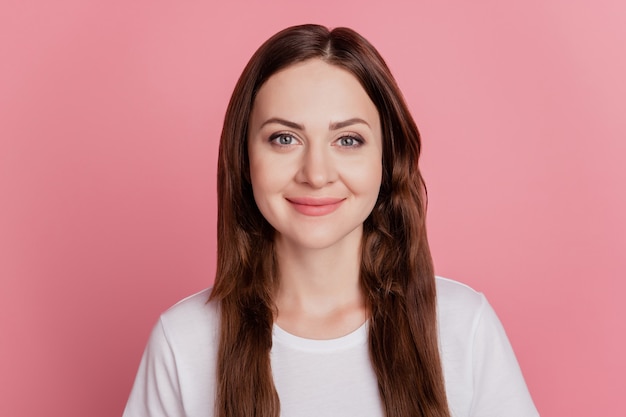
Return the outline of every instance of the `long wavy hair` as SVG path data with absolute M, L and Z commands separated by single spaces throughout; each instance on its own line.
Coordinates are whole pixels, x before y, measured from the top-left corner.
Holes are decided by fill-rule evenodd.
M 377 378 L 380 395 L 387 417 L 449 417 L 438 344 L 435 279 L 425 228 L 426 191 L 418 166 L 421 143 L 418 130 L 389 68 L 374 47 L 355 31 L 345 28 L 328 29 L 318 25 L 302 25 L 288 28 L 271 37 L 254 54 L 237 82 L 226 112 L 219 150 L 218 169 L 218 260 L 215 284 L 209 300 L 220 303 L 220 331 L 215 412 L 217 417 L 279 417 L 280 402 L 273 380 L 270 359 L 273 323 L 276 312 L 274 301 L 278 268 L 274 248 L 274 231 L 257 208 L 252 192 L 247 151 L 248 122 L 256 94 L 267 79 L 282 68 L 310 59 L 319 59 L 348 71 L 359 81 L 379 112 L 383 137 L 382 183 L 375 207 L 364 223 L 360 275 L 360 282 L 369 313 L 369 347 L 371 362 Z

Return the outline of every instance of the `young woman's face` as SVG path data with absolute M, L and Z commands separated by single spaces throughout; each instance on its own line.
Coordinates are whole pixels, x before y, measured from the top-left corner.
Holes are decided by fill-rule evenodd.
M 371 212 L 377 199 L 382 177 L 382 145 L 380 121 L 378 111 L 356 78 L 347 71 L 317 59 L 311 59 L 291 66 L 271 76 L 261 87 L 255 99 L 249 123 L 248 146 L 251 182 L 256 203 L 262 214 L 275 229 L 278 243 L 310 248 L 323 248 L 346 242 L 360 242 L 363 222 Z

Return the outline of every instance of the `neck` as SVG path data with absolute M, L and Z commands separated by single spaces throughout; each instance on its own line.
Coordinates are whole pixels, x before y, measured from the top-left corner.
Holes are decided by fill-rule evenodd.
M 278 238 L 276 242 L 276 251 L 280 274 L 276 302 L 278 310 L 277 323 L 285 330 L 303 337 L 318 338 L 332 338 L 346 334 L 360 326 L 365 321 L 365 305 L 359 279 L 361 257 L 360 250 L 361 233 L 355 235 L 349 239 L 345 239 L 331 247 L 322 249 L 298 248 L 290 245 Z

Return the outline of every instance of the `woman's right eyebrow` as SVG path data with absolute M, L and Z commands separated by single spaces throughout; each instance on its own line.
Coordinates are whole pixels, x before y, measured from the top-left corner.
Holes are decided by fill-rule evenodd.
M 284 119 L 274 117 L 265 121 L 261 126 L 262 127 L 266 126 L 265 125 L 274 123 L 283 125 L 290 128 L 299 130 L 303 131 L 304 130 L 304 126 L 294 122 L 289 121 Z

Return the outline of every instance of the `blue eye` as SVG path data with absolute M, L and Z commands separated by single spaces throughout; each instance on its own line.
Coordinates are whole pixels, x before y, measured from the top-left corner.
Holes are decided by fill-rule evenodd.
M 285 133 L 280 133 L 278 134 L 272 135 L 270 138 L 270 142 L 274 143 L 281 146 L 288 146 L 293 144 L 297 141 L 293 135 Z
M 338 139 L 338 144 L 342 147 L 356 147 L 363 144 L 363 140 L 360 138 L 352 136 L 344 136 Z

